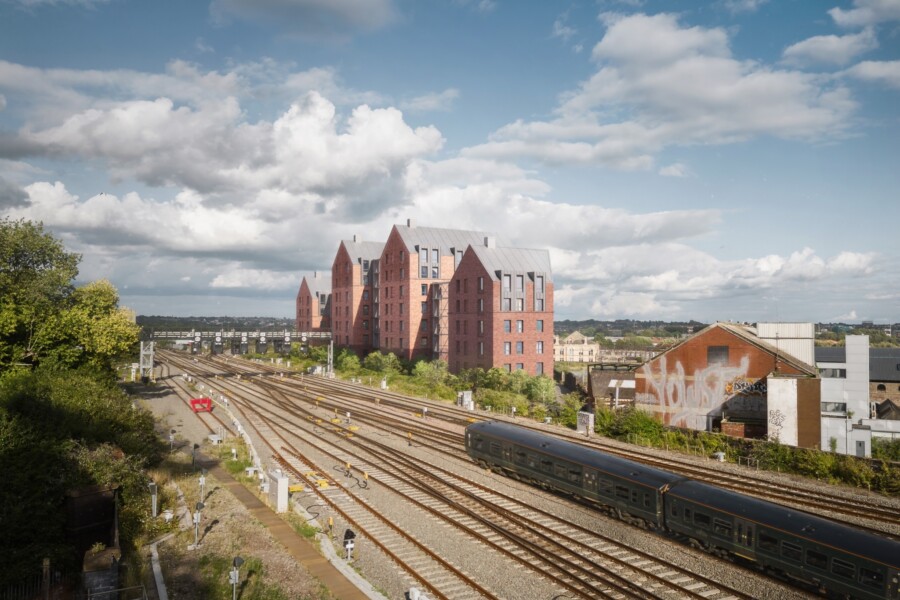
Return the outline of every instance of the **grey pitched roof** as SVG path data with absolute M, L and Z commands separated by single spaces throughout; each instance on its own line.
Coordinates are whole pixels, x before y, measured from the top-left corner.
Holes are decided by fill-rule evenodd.
M 385 244 L 380 242 L 367 242 L 363 241 L 359 242 L 351 240 L 342 240 L 342 243 L 345 247 L 349 255 L 354 262 L 360 259 L 367 260 L 374 260 L 380 258 Z
M 498 245 L 502 245 L 496 234 L 476 231 L 447 229 L 402 225 L 394 225 L 410 253 L 416 253 L 416 246 L 440 249 L 442 254 L 450 254 L 451 247 L 458 251 L 464 251 L 468 245 L 483 245 L 485 237 L 491 237 L 498 240 Z
M 842 346 L 832 346 L 828 347 L 816 346 L 814 349 L 815 361 L 818 363 L 822 362 L 833 363 L 846 363 L 846 349 Z
M 317 274 L 304 276 L 304 278 L 310 291 L 311 295 L 316 296 L 323 294 L 327 295 L 331 293 L 331 278 L 325 278 L 322 274 L 316 273 Z
M 869 355 L 870 377 L 870 381 L 891 382 L 900 382 L 900 348 L 870 348 Z
M 472 248 L 481 263 L 488 272 L 499 278 L 499 273 L 528 272 L 535 272 L 544 274 L 548 283 L 552 282 L 552 276 L 549 252 L 545 250 L 503 247 L 486 247 L 482 241 L 479 245 L 472 244 Z

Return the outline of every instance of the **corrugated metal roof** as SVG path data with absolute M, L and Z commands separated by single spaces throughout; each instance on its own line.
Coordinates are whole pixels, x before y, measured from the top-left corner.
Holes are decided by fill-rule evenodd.
M 815 359 L 816 363 L 846 363 L 846 349 L 842 346 L 823 347 L 817 346 L 815 349 Z
M 870 377 L 870 381 L 887 382 L 900 382 L 900 348 L 871 348 L 869 357 Z
M 447 229 L 402 225 L 394 225 L 410 253 L 416 253 L 416 246 L 440 249 L 442 255 L 449 255 L 451 248 L 463 251 L 470 245 L 483 245 L 485 237 L 491 237 L 497 240 L 497 245 L 504 245 L 502 241 L 493 233 L 474 231 Z
M 479 245 L 472 245 L 473 250 L 486 270 L 499 279 L 499 273 L 518 273 L 536 272 L 544 275 L 547 283 L 552 282 L 552 276 L 549 252 L 545 250 L 502 247 L 485 247 L 483 242 Z

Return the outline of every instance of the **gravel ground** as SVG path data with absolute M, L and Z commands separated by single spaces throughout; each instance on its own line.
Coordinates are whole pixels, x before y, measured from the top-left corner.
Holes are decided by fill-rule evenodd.
M 159 545 L 159 554 L 169 599 L 193 599 L 210 597 L 202 576 L 204 564 L 224 560 L 229 566 L 233 556 L 240 556 L 246 560 L 258 559 L 262 567 L 261 573 L 244 569 L 243 578 L 254 577 L 268 585 L 279 587 L 286 598 L 331 598 L 330 594 L 320 589 L 319 582 L 291 557 L 287 552 L 230 492 L 226 491 L 212 475 L 208 474 L 205 481 L 203 518 L 200 528 L 201 540 L 200 549 L 188 549 L 194 542 L 194 530 L 191 526 Z M 203 444 L 208 431 L 179 397 L 156 386 L 144 390 L 138 401 L 157 417 L 160 434 L 167 440 L 170 429 L 177 429 L 176 440 L 184 452 L 180 459 L 187 471 L 190 466 L 189 450 L 194 443 Z M 193 507 L 200 497 L 199 478 L 196 474 L 177 476 L 168 484 L 171 497 L 181 492 L 187 505 Z M 151 582 L 146 587 L 151 598 L 157 598 L 155 586 Z M 160 506 L 161 510 L 176 507 Z

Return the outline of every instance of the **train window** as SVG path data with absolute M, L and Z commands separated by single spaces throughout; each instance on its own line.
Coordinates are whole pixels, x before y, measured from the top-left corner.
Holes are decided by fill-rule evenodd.
M 569 470 L 568 477 L 569 481 L 577 484 L 581 484 L 581 472 L 579 471 Z
M 557 464 L 554 467 L 554 474 L 558 479 L 565 480 L 567 475 L 567 469 L 565 465 Z
M 692 510 L 688 508 L 684 508 L 684 521 L 688 523 L 691 519 L 692 515 Z
M 620 498 L 627 499 L 629 496 L 629 490 L 625 487 L 616 485 L 615 488 L 615 495 Z
M 631 493 L 631 501 L 633 504 L 637 504 L 638 500 L 638 493 L 636 490 L 632 490 Z
M 823 570 L 827 569 L 827 556 L 819 552 L 812 550 L 806 550 L 806 564 Z
M 548 473 L 552 471 L 553 465 L 552 461 L 548 460 L 544 459 L 546 460 L 541 460 L 541 467 L 543 471 L 548 472 Z
M 838 576 L 853 580 L 855 576 L 855 567 L 853 564 L 836 558 L 832 558 L 831 572 Z
M 722 537 L 730 538 L 732 533 L 732 525 L 727 522 L 717 518 L 713 519 L 713 532 Z
M 864 567 L 860 567 L 859 572 L 859 580 L 864 586 L 876 588 L 884 588 L 884 577 L 882 573 Z
M 537 462 L 536 458 L 532 455 L 528 455 L 527 459 L 527 463 L 529 467 L 534 468 L 537 466 Z
M 778 540 L 770 535 L 764 531 L 759 531 L 759 549 L 766 550 L 772 552 L 777 552 L 778 548 Z
M 525 452 L 520 450 L 518 450 L 515 454 L 515 458 L 517 463 L 525 463 L 526 458 L 527 456 Z
M 491 442 L 490 445 L 490 453 L 494 455 L 499 456 L 501 455 L 501 448 L 500 444 L 495 442 Z
M 694 524 L 704 528 L 709 528 L 711 519 L 708 515 L 701 513 L 695 513 L 694 518 Z
M 614 486 L 612 482 L 608 480 L 601 479 L 599 483 L 599 490 L 601 494 L 612 497 L 614 493 Z
M 648 493 L 644 493 L 643 498 L 643 503 L 645 507 L 649 508 L 651 504 L 650 500 L 650 496 Z
M 799 546 L 792 543 L 786 542 L 782 542 L 781 548 L 781 552 L 782 556 L 790 560 L 800 562 L 802 559 L 802 548 Z
M 676 517 L 678 516 L 678 508 L 677 506 L 674 502 L 670 504 L 670 512 L 671 516 Z

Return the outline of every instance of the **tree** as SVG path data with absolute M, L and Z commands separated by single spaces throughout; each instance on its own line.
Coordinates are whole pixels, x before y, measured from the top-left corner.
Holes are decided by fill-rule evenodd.
M 430 362 L 421 360 L 415 363 L 413 370 L 413 375 L 432 387 L 436 387 L 441 384 L 446 380 L 448 373 L 448 367 L 446 362 L 441 360 L 437 360 Z
M 61 243 L 45 232 L 41 224 L 3 219 L 0 223 L 0 371 L 15 365 L 35 365 L 41 360 L 40 349 L 35 344 L 42 338 L 42 330 L 65 305 L 73 290 L 72 280 L 77 276 L 80 255 L 66 252 Z

